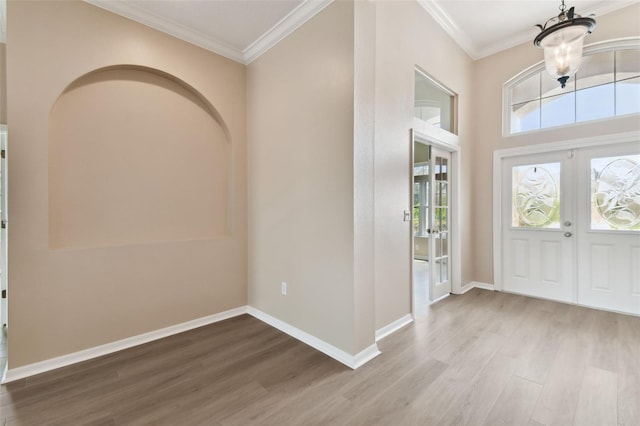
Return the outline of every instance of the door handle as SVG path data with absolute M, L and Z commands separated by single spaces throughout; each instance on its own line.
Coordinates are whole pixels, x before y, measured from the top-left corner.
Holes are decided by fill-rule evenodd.
M 572 236 L 572 233 L 570 232 L 565 232 L 564 234 L 565 238 L 566 236 L 567 238 Z

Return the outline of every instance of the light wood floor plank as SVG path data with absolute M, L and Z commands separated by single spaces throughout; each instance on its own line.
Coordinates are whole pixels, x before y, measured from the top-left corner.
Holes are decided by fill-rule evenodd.
M 640 345 L 640 336 L 636 342 L 621 336 L 618 353 L 619 357 L 618 384 L 618 424 L 621 426 L 633 426 L 637 425 L 640 418 L 640 355 L 638 355 L 638 349 L 633 347 Z M 638 329 L 640 329 L 640 321 L 637 322 Z
M 587 359 L 586 351 L 587 343 L 584 336 L 578 333 L 574 333 L 568 324 L 563 332 L 562 343 L 559 348 L 532 414 L 532 420 L 548 426 L 557 425 L 569 425 L 573 423 L 577 403 Z
M 513 375 L 518 365 L 518 360 L 496 353 L 489 362 L 470 384 L 455 400 L 453 404 L 436 423 L 443 425 L 480 425 L 488 415 L 491 409 Z
M 487 332 L 464 352 L 458 353 L 455 358 L 450 360 L 450 367 L 429 386 L 418 395 L 400 420 L 399 424 L 435 424 L 443 414 L 453 406 L 457 398 L 469 385 L 493 356 L 502 342 L 503 337 Z
M 483 425 L 490 426 L 526 425 L 531 418 L 531 414 L 541 391 L 542 387 L 540 384 L 515 376 L 511 376 L 509 381 L 502 392 L 497 398 Z
M 515 295 L 475 289 L 463 295 L 449 297 L 423 310 L 415 322 L 379 342 L 382 355 L 355 371 L 253 318 L 245 315 L 103 357 L 5 385 L 0 390 L 0 425 L 172 425 L 245 426 L 332 425 L 367 426 L 452 424 L 547 426 L 616 421 L 623 426 L 640 425 L 640 319 Z
M 614 426 L 618 424 L 617 419 L 617 393 L 618 389 L 617 380 L 617 374 L 609 371 L 587 366 L 584 376 L 579 396 L 575 417 L 573 424 L 577 426 Z

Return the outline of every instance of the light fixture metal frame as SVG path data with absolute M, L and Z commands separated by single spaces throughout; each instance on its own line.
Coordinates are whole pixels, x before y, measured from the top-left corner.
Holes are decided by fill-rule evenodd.
M 585 27 L 585 33 L 580 37 L 584 38 L 586 35 L 591 34 L 596 25 L 596 20 L 590 17 L 585 17 L 575 14 L 573 6 L 567 12 L 564 0 L 562 0 L 560 7 L 560 14 L 547 20 L 544 25 L 535 25 L 541 29 L 541 31 L 535 38 L 533 42 L 536 47 L 541 47 L 540 45 L 543 40 L 550 35 L 560 30 L 567 28 L 580 26 Z M 558 80 L 563 88 L 565 87 L 566 83 L 570 76 L 561 76 Z M 547 25 L 554 20 L 558 21 L 547 28 Z

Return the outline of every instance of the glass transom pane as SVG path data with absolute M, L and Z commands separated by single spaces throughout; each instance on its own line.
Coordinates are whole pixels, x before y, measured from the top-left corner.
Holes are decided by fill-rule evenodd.
M 576 75 L 577 90 L 585 88 L 613 82 L 614 80 L 614 52 L 605 52 L 586 56 L 585 56 L 581 65 Z
M 622 80 L 628 78 L 640 76 L 640 50 L 620 50 L 615 53 L 616 61 L 616 80 Z
M 515 86 L 511 88 L 511 100 L 512 104 L 517 104 L 537 99 L 540 97 L 540 83 L 541 73 L 536 73 L 536 74 L 521 82 Z
M 571 92 L 565 94 L 548 98 L 542 99 L 541 104 L 541 127 L 544 128 L 573 123 L 575 122 L 575 92 Z
M 640 46 L 626 47 L 619 49 L 585 55 L 578 73 L 568 81 L 565 88 L 561 88 L 558 82 L 544 71 L 527 77 L 508 87 L 509 104 L 504 106 L 509 108 L 509 128 L 505 130 L 512 134 L 583 122 L 640 112 Z M 536 85 L 540 88 L 535 92 Z
M 414 115 L 428 124 L 445 130 L 451 133 L 455 133 L 454 124 L 454 96 L 444 90 L 419 71 L 415 71 L 415 96 Z
M 540 101 L 538 100 L 533 101 L 522 104 L 513 105 L 511 111 L 511 133 L 515 133 L 539 129 L 540 127 Z
M 586 88 L 576 92 L 576 121 L 580 122 L 594 120 L 614 116 L 614 83 Z
M 622 115 L 640 112 L 640 77 L 634 78 L 622 81 L 616 83 L 616 115 Z

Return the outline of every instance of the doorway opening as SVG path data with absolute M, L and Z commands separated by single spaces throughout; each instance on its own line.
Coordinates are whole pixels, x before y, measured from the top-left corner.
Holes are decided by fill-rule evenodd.
M 459 247 L 457 241 L 458 236 L 457 203 L 457 164 L 458 154 L 457 147 L 448 146 L 414 131 L 412 155 L 411 194 L 412 210 L 411 233 L 411 253 L 413 313 L 414 317 L 426 315 L 429 305 L 453 293 L 460 293 Z

